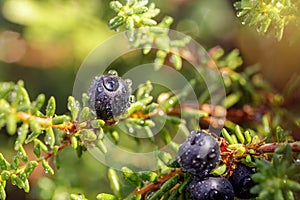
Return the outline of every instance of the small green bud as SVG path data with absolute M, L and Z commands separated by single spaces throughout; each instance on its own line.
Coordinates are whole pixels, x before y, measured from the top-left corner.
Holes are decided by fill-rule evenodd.
M 56 102 L 54 97 L 52 95 L 48 101 L 48 103 L 46 109 L 46 116 L 50 117 L 54 116 L 56 108 Z

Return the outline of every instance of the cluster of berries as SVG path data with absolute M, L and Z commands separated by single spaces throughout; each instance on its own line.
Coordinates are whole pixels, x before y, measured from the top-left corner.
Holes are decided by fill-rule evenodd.
M 237 167 L 233 172 L 229 179 L 227 179 L 221 176 L 216 177 L 211 175 L 211 171 L 217 166 L 221 158 L 220 148 L 215 138 L 203 131 L 192 131 L 191 133 L 184 143 L 179 148 L 177 159 L 182 170 L 191 174 L 193 178 L 187 187 L 188 198 L 192 200 L 233 200 L 234 196 L 245 199 L 253 197 L 253 194 L 250 193 L 250 189 L 255 185 L 250 176 L 255 172 L 255 168 L 250 168 L 242 164 L 237 163 Z M 90 107 L 95 110 L 98 118 L 105 120 L 113 120 L 120 115 L 126 112 L 130 104 L 130 90 L 128 84 L 116 74 L 108 74 L 95 77 L 88 92 L 90 99 Z
M 251 178 L 251 175 L 256 172 L 253 169 L 238 163 L 232 174 L 229 179 L 221 176 L 212 176 L 210 173 L 218 164 L 220 160 L 220 148 L 215 138 L 203 131 L 192 131 L 191 133 L 184 143 L 179 148 L 177 159 L 182 170 L 191 174 L 193 178 L 187 187 L 187 194 L 189 199 L 194 200 L 233 200 L 235 196 L 241 198 L 245 199 L 253 197 L 253 196 L 250 192 L 251 187 L 253 187 L 254 183 Z

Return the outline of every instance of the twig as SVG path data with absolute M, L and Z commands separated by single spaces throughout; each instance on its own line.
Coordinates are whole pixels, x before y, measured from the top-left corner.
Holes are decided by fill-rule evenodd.
M 289 143 L 277 143 L 277 142 L 265 144 L 260 146 L 258 150 L 259 150 L 265 153 L 274 152 L 276 148 L 280 146 L 285 144 L 289 144 L 292 148 L 293 151 L 296 152 L 300 152 L 300 143 L 298 140 L 297 142 Z
M 32 118 L 33 119 L 38 122 L 41 126 L 46 127 L 51 126 L 52 122 L 52 119 L 50 118 L 44 118 L 35 116 L 25 112 L 20 112 L 16 113 L 17 118 L 21 121 L 25 122 L 29 122 Z
M 43 127 L 48 127 L 57 128 L 65 132 L 69 133 L 73 133 L 77 132 L 76 123 L 74 122 L 69 122 L 62 124 L 53 125 L 52 122 L 52 118 L 48 117 L 38 117 L 25 112 L 17 112 L 16 115 L 19 120 L 24 122 L 28 122 L 33 119 L 40 125 Z
M 131 195 L 137 194 L 141 194 L 144 197 L 149 191 L 153 191 L 159 189 L 163 183 L 164 183 L 172 177 L 176 175 L 177 173 L 178 175 L 182 174 L 182 171 L 180 170 L 172 171 L 168 174 L 159 178 L 160 179 L 156 182 L 153 182 L 141 188 L 138 188 L 133 191 Z

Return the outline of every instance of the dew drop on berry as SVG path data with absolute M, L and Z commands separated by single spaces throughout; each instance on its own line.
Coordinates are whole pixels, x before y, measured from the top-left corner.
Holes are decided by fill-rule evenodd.
M 128 79 L 126 79 L 124 80 L 127 86 L 130 87 L 132 86 L 132 80 Z
M 209 196 L 211 200 L 215 200 L 226 199 L 221 197 L 223 197 L 218 190 L 214 189 L 213 189 L 209 192 Z
M 117 76 L 118 76 L 118 72 L 115 70 L 109 70 L 108 73 L 108 75 Z
M 134 95 L 130 95 L 129 100 L 131 103 L 135 102 L 135 96 Z
M 216 153 L 212 152 L 208 154 L 208 158 L 210 159 L 214 159 L 217 155 Z
M 246 188 L 251 188 L 251 187 L 253 183 L 252 184 L 252 179 L 248 176 L 242 179 L 240 185 L 241 183 L 241 187 Z
M 107 76 L 104 80 L 104 84 L 103 82 L 105 88 L 109 91 L 116 91 L 118 89 L 119 85 L 119 84 L 118 80 L 114 78 L 109 76 L 108 78 Z

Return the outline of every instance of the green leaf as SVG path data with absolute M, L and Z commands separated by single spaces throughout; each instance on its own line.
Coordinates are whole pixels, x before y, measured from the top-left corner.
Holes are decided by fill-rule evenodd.
M 143 171 L 138 173 L 140 177 L 141 177 L 143 181 L 147 181 L 154 182 L 158 181 L 158 174 L 154 172 L 150 171 Z
M 30 186 L 29 181 L 27 178 L 24 182 L 24 187 L 23 188 L 24 192 L 29 193 L 30 189 Z
M 11 113 L 7 116 L 6 121 L 6 129 L 8 133 L 8 134 L 13 135 L 16 133 L 17 129 L 17 119 L 15 115 L 16 114 Z
M 29 124 L 27 123 L 23 123 L 18 129 L 18 136 L 15 143 L 14 149 L 17 151 L 21 145 L 23 145 L 26 139 L 27 135 L 29 131 Z
M 140 194 L 133 194 L 135 195 L 130 195 L 130 196 L 124 199 L 125 200 L 141 200 L 142 199 L 142 195 Z
M 2 200 L 5 200 L 6 198 L 6 194 L 5 189 L 0 183 L 0 196 Z
M 62 124 L 70 121 L 71 120 L 69 116 L 67 115 L 59 115 L 61 116 L 56 116 L 52 118 L 52 123 L 53 125 Z
M 79 194 L 71 194 L 70 197 L 71 200 L 89 200 L 83 196 L 85 195 Z
M 96 145 L 105 155 L 107 152 L 107 148 L 103 140 L 101 139 L 97 139 L 96 144 Z
M 223 128 L 221 132 L 222 132 L 222 135 L 226 140 L 229 144 L 234 144 L 234 141 L 230 134 L 229 134 L 225 128 Z
M 170 61 L 174 66 L 176 70 L 180 70 L 182 67 L 182 60 L 180 56 L 181 55 L 179 55 L 176 53 L 172 53 L 170 57 Z
M 105 121 L 104 121 L 100 119 L 95 119 L 97 120 L 92 120 L 91 122 L 91 126 L 94 128 L 100 128 L 104 126 L 105 125 Z
M 3 170 L 1 173 L 1 179 L 5 181 L 6 181 L 10 178 L 11 174 L 11 172 L 6 170 Z
M 115 29 L 122 25 L 122 23 L 123 25 L 125 21 L 123 16 L 117 16 L 115 17 L 110 20 L 109 21 L 108 25 L 110 29 Z
M 225 173 L 226 171 L 226 164 L 223 164 L 214 169 L 211 173 L 216 176 L 219 176 Z
M 120 198 L 121 196 L 120 183 L 119 178 L 116 171 L 114 169 L 110 168 L 108 170 L 108 177 L 110 182 L 110 186 L 116 196 Z
M 276 127 L 276 135 L 277 141 L 278 143 L 285 142 L 287 138 L 287 135 L 285 131 L 280 127 Z
M 9 163 L 4 157 L 2 153 L 0 153 L 0 166 L 1 170 L 8 170 L 10 165 Z
M 227 95 L 225 100 L 224 105 L 226 108 L 229 108 L 236 104 L 240 99 L 241 99 L 242 95 L 240 92 L 236 92 L 234 93 L 233 93 L 229 95 Z
M 115 196 L 111 194 L 103 193 L 99 193 L 101 194 L 98 194 L 96 198 L 98 199 L 96 200 L 117 200 L 119 199 Z
M 54 132 L 52 128 L 53 127 L 50 127 L 46 128 L 46 133 L 44 139 L 45 144 L 50 146 L 50 148 L 54 148 L 53 147 L 55 144 L 55 137 Z
M 235 133 L 237 137 L 237 138 L 241 144 L 244 144 L 245 140 L 244 134 L 242 133 L 241 128 L 239 125 L 236 125 L 235 128 Z
M 54 175 L 54 171 L 47 161 L 44 159 L 42 161 L 42 165 L 44 169 L 44 171 L 46 174 L 50 173 L 48 174 Z
M 79 102 L 75 100 L 75 98 L 71 96 L 68 97 L 68 102 L 67 106 L 69 111 L 70 111 L 72 116 L 72 120 L 75 121 L 77 119 L 79 111 L 80 105 L 79 107 Z
M 77 137 L 73 135 L 72 137 L 71 135 L 71 145 L 73 149 L 77 149 L 79 144 L 77 143 L 79 143 Z
M 38 165 L 38 162 L 34 161 L 29 161 L 26 165 L 26 167 L 24 171 L 24 173 L 26 176 L 27 177 L 31 176 L 30 175 Z
M 97 136 L 93 130 L 87 129 L 83 129 L 79 132 L 80 138 L 82 141 L 95 141 L 97 138 Z
M 10 112 L 10 104 L 4 99 L 0 99 L 0 113 L 3 114 L 1 113 L 5 114 Z
M 48 103 L 46 107 L 46 116 L 51 117 L 53 117 L 55 113 L 56 107 L 56 102 L 54 97 L 52 95 L 48 101 Z
M 18 151 L 18 155 L 21 160 L 25 162 L 28 162 L 28 158 L 26 153 L 25 150 L 22 145 L 20 145 Z
M 134 185 L 134 186 L 139 187 L 141 186 L 141 183 L 142 181 L 139 176 L 130 169 L 127 167 L 122 167 L 121 172 L 122 170 L 122 174 L 124 178 L 125 179 Z
M 32 132 L 27 138 L 25 141 L 25 144 L 27 144 L 31 142 L 35 139 L 41 134 L 37 132 Z
M 32 102 L 31 109 L 31 113 L 34 114 L 41 109 L 45 102 L 45 95 L 43 94 L 39 94 L 34 102 Z
M 158 23 L 154 20 L 146 18 L 142 18 L 141 21 L 142 24 L 148 26 L 153 26 L 157 24 Z
M 176 174 L 176 175 L 171 178 L 162 185 L 160 189 L 153 194 L 149 200 L 155 200 L 160 199 L 163 195 L 164 193 L 168 191 L 178 183 L 179 175 Z
M 115 12 L 119 12 L 120 10 L 123 6 L 119 1 L 111 1 L 109 5 L 110 5 L 110 9 L 111 7 Z
M 14 186 L 15 185 L 21 189 L 24 188 L 25 185 L 24 182 L 21 180 L 22 179 L 15 174 L 12 174 L 11 177 L 11 182 Z
M 18 111 L 28 111 L 30 107 L 30 99 L 28 94 L 26 90 L 23 86 L 19 86 L 19 90 L 18 88 L 17 93 L 16 100 L 18 101 L 17 110 Z

